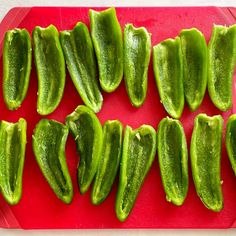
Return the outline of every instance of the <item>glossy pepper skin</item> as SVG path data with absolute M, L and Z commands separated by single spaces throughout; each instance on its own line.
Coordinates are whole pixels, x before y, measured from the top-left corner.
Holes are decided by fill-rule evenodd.
M 120 221 L 125 221 L 132 209 L 143 182 L 153 162 L 155 156 L 156 144 L 156 132 L 151 126 L 147 125 L 141 125 L 138 129 L 132 130 L 132 128 L 128 126 L 126 128 L 123 144 L 123 148 L 121 161 L 120 168 L 120 175 L 117 195 L 116 202 L 116 215 Z
M 124 75 L 126 87 L 127 93 L 128 91 L 129 98 L 133 106 L 140 107 L 144 102 L 146 97 L 147 87 L 148 66 L 149 66 L 151 50 L 151 38 L 148 32 L 145 27 L 136 28 L 131 24 L 126 24 L 124 31 Z
M 29 32 L 25 29 L 14 29 L 6 32 L 4 40 L 3 55 L 3 97 L 6 105 L 9 110 L 15 110 L 20 107 L 26 96 L 28 89 L 29 84 L 31 67 L 32 53 L 31 42 Z
M 26 133 L 27 125 L 26 121 L 21 117 L 18 122 L 12 123 L 5 121 L 0 121 L 0 148 L 1 152 L 0 159 L 0 189 L 2 194 L 4 198 L 8 203 L 12 205 L 16 205 L 20 201 L 22 194 L 22 180 L 24 164 L 25 157 L 26 139 Z
M 214 25 L 211 38 L 208 47 L 208 90 L 212 101 L 216 107 L 222 111 L 226 111 L 232 107 L 232 81 L 236 60 L 236 24 L 229 27 L 217 25 Z
M 185 29 L 181 31 L 180 36 L 182 53 L 183 67 L 183 81 L 185 98 L 188 105 L 191 111 L 196 111 L 201 104 L 205 94 L 207 83 L 207 46 L 206 41 L 204 35 L 200 31 L 195 28 L 190 29 Z
M 228 119 L 226 131 L 226 135 L 225 139 L 226 147 L 229 159 L 235 175 L 236 177 L 236 115 L 234 114 L 232 115 L 231 115 L 229 119 Z
M 176 205 L 179 206 L 183 204 L 188 192 L 188 153 L 186 139 L 185 135 L 184 130 L 180 121 L 166 117 L 159 123 L 157 135 L 157 143 L 158 157 L 161 175 L 162 181 L 166 195 L 167 201 L 171 202 Z
M 45 119 L 41 119 L 36 126 L 32 137 L 33 141 L 33 149 L 35 156 L 37 162 L 45 178 L 52 189 L 59 199 L 68 204 L 72 201 L 73 193 L 73 188 L 71 178 L 68 169 L 66 161 L 65 152 L 65 147 L 69 131 L 66 126 L 56 121 L 52 120 Z
M 213 211 L 218 212 L 223 209 L 223 198 L 221 186 L 220 167 L 221 152 L 222 132 L 223 120 L 220 115 L 210 117 L 204 114 L 199 114 L 194 121 L 194 127 L 191 140 L 191 146 L 190 150 L 192 173 L 194 182 L 197 193 L 204 205 L 209 209 Z
M 161 101 L 165 109 L 169 114 L 171 116 L 176 119 L 180 118 L 184 107 L 184 97 L 183 80 L 182 59 L 182 55 L 180 42 L 180 38 L 176 37 L 175 39 L 168 39 L 160 43 L 153 47 L 153 63 L 154 73 L 159 93 Z
M 113 92 L 119 85 L 122 79 L 123 75 L 123 46 L 122 33 L 121 28 L 116 15 L 116 11 L 114 7 L 98 12 L 94 10 L 89 10 L 90 22 L 91 33 L 92 39 L 94 46 L 98 64 L 99 72 L 99 76 L 100 84 L 103 90 L 107 92 Z
M 51 113 L 56 109 L 60 102 L 62 98 L 64 91 L 66 74 L 65 73 L 65 63 L 62 49 L 60 43 L 59 38 L 59 34 L 55 26 L 51 25 L 46 28 L 42 28 L 38 26 L 33 30 L 33 38 L 34 50 L 35 62 L 38 79 L 38 93 L 37 110 L 40 115 L 47 115 Z
M 80 22 L 76 24 L 73 30 L 69 31 L 68 30 L 60 32 L 60 41 L 62 46 L 66 61 L 67 67 L 69 71 L 72 80 L 77 90 L 85 104 L 91 109 L 95 112 L 99 112 L 102 106 L 103 98 L 101 93 L 99 87 L 97 79 L 97 68 L 94 49 L 90 35 L 87 26 Z
M 79 187 L 81 194 L 84 194 L 88 189 L 96 173 L 101 154 L 102 149 L 103 137 L 102 127 L 98 119 L 92 110 L 85 106 L 81 105 L 76 108 L 74 112 L 67 116 L 66 123 L 75 139 L 77 146 L 77 150 L 80 157 L 80 160 L 78 168 L 78 181 Z
M 116 176 L 120 162 L 120 158 L 122 149 L 122 130 L 123 128 L 121 123 L 117 120 L 109 120 L 104 123 L 103 129 L 103 143 L 101 155 L 92 191 L 91 198 L 93 204 L 97 205 L 103 202 L 106 198 L 110 192 Z

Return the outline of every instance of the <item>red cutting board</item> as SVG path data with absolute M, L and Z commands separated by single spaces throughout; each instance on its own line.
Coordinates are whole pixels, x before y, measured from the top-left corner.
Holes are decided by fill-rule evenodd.
M 225 228 L 236 227 L 236 180 L 227 157 L 224 144 L 222 154 L 222 168 L 221 173 L 223 182 L 224 208 L 220 213 L 215 213 L 205 208 L 196 194 L 190 171 L 190 183 L 188 195 L 183 206 L 178 207 L 166 201 L 161 181 L 157 158 L 157 156 L 142 188 L 132 212 L 127 220 L 123 223 L 119 222 L 115 215 L 114 207 L 117 188 L 117 179 L 109 196 L 100 206 L 92 206 L 90 199 L 90 191 L 83 196 L 79 193 L 76 181 L 76 170 L 79 159 L 76 153 L 76 146 L 71 136 L 69 136 L 66 148 L 67 161 L 74 185 L 74 198 L 70 205 L 63 204 L 55 195 L 45 180 L 36 163 L 31 146 L 31 137 L 33 129 L 38 121 L 42 118 L 36 113 L 37 79 L 34 66 L 33 66 L 28 94 L 22 106 L 16 111 L 7 110 L 0 92 L 0 119 L 11 121 L 16 121 L 22 116 L 28 121 L 28 139 L 23 180 L 23 195 L 19 205 L 11 207 L 0 197 L 0 226 L 6 228 L 43 229 L 112 228 Z M 209 41 L 213 24 L 230 25 L 236 23 L 236 8 L 199 7 L 169 8 L 164 7 L 158 8 L 128 8 L 117 8 L 117 15 L 122 27 L 127 23 L 133 23 L 136 27 L 145 26 L 152 35 L 152 44 L 154 45 L 167 38 L 177 36 L 181 29 L 195 27 L 202 31 Z M 161 119 L 167 115 L 161 103 L 155 84 L 151 61 L 150 65 L 147 98 L 143 106 L 138 109 L 132 107 L 127 96 L 123 81 L 115 92 L 110 94 L 103 93 L 104 99 L 103 107 L 98 116 L 102 123 L 108 119 L 119 119 L 124 125 L 128 124 L 135 128 L 145 123 L 151 125 L 156 128 Z M 0 44 L 1 48 L 4 32 L 15 27 L 26 28 L 31 32 L 36 25 L 45 27 L 53 23 L 59 30 L 72 29 L 77 21 L 82 21 L 89 25 L 88 8 L 36 7 L 31 8 L 14 8 L 6 16 L 0 25 Z M 63 122 L 67 114 L 71 113 L 82 102 L 68 75 L 63 98 L 57 110 L 47 117 Z M 235 108 L 236 98 L 234 94 L 234 108 L 226 113 L 222 113 L 214 107 L 206 93 L 202 106 L 192 114 L 186 105 L 181 119 L 189 142 L 193 126 L 193 119 L 199 113 L 203 112 L 209 115 L 221 114 L 226 121 Z M 0 78 L 2 78 L 2 61 L 0 67 Z M 104 8 L 93 8 L 99 10 Z

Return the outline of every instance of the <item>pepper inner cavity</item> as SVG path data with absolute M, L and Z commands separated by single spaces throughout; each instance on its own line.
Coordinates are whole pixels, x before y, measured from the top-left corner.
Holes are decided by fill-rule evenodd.
M 64 175 L 63 174 L 59 158 L 55 158 L 55 156 L 58 156 L 58 150 L 60 149 L 63 133 L 62 129 L 58 126 L 52 126 L 48 123 L 47 132 L 40 132 L 38 139 L 39 139 L 41 143 L 39 144 L 38 142 L 38 145 L 41 150 L 40 152 L 42 156 L 41 159 L 43 162 L 44 167 L 47 171 L 48 173 L 52 175 L 53 179 L 57 182 L 57 184 L 59 187 L 59 191 L 62 191 L 63 194 L 67 194 L 68 192 L 66 180 Z
M 85 179 L 87 176 L 84 171 L 88 170 L 89 171 L 92 160 L 93 147 L 94 139 L 94 133 L 93 122 L 88 114 L 80 114 L 79 119 L 73 122 L 75 122 L 77 129 L 77 137 L 75 137 L 76 141 L 78 138 L 77 144 L 79 152 L 80 157 L 79 170 L 79 180 L 81 184 L 88 181 Z
M 146 165 L 149 163 L 144 159 L 149 157 L 152 149 L 152 139 L 151 135 L 148 134 L 144 135 L 139 135 L 141 134 L 136 132 L 132 134 L 131 133 L 132 137 L 129 145 L 128 154 L 127 152 L 128 159 L 126 172 L 127 174 L 127 180 L 128 182 L 124 190 L 124 195 L 122 205 L 122 210 L 124 211 L 132 206 L 134 200 L 132 196 L 136 196 L 136 192 L 139 190 L 142 183 L 142 179 L 139 177 L 144 175 L 143 171 L 146 169 Z

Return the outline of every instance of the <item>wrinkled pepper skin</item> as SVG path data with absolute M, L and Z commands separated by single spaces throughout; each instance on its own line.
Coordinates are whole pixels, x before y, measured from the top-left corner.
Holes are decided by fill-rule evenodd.
M 91 34 L 94 46 L 98 64 L 99 72 L 99 76 L 100 84 L 103 90 L 107 92 L 113 92 L 119 85 L 122 79 L 123 75 L 123 46 L 122 33 L 121 28 L 116 15 L 116 11 L 113 7 L 100 12 L 89 10 Z
M 182 53 L 183 67 L 183 81 L 185 98 L 188 105 L 191 111 L 196 111 L 201 104 L 205 94 L 207 83 L 207 46 L 206 41 L 204 35 L 200 31 L 195 28 L 190 29 L 185 29 L 181 31 L 180 36 Z
M 33 149 L 36 160 L 45 178 L 52 189 L 59 199 L 61 199 L 64 203 L 68 204 L 72 201 L 73 193 L 73 188 L 71 178 L 68 169 L 66 161 L 65 151 L 65 147 L 69 131 L 68 127 L 56 121 L 52 120 L 45 119 L 41 119 L 36 126 L 32 138 L 33 142 Z
M 138 129 L 134 130 L 128 126 L 126 128 L 123 144 L 122 157 L 120 165 L 120 175 L 117 195 L 116 202 L 116 212 L 117 218 L 121 221 L 125 221 L 132 209 L 145 178 L 154 160 L 156 148 L 156 132 L 151 126 L 147 125 L 141 125 Z
M 76 108 L 74 112 L 67 116 L 66 123 L 74 137 L 75 141 L 77 145 L 77 149 L 80 159 L 78 169 L 78 181 L 79 187 L 81 194 L 84 194 L 88 189 L 96 173 L 101 154 L 102 148 L 103 138 L 103 134 L 102 127 L 98 119 L 92 110 L 85 106 L 81 105 Z
M 4 121 L 0 121 L 0 148 L 1 152 L 0 159 L 0 189 L 2 194 L 4 198 L 8 203 L 12 205 L 16 205 L 20 201 L 22 194 L 22 181 L 24 165 L 26 144 L 27 141 L 26 138 L 27 122 L 21 117 L 18 122 L 12 123 Z
M 73 30 L 69 31 L 68 30 L 60 32 L 60 40 L 63 50 L 70 76 L 77 90 L 85 104 L 87 106 L 95 112 L 99 112 L 102 106 L 103 98 L 101 93 L 99 87 L 97 79 L 97 68 L 94 49 L 90 35 L 87 26 L 80 22 L 76 24 Z
M 235 66 L 236 60 L 236 24 L 229 27 L 217 25 L 214 26 L 211 38 L 208 47 L 208 90 L 212 101 L 216 107 L 222 111 L 226 111 L 232 107 L 232 84 L 233 74 Z
M 229 159 L 235 175 L 236 177 L 236 115 L 234 114 L 232 115 L 231 115 L 229 119 L 228 119 L 226 131 L 226 135 L 225 139 L 226 147 Z
M 56 109 L 60 102 L 62 98 L 64 91 L 66 75 L 65 70 L 65 63 L 62 49 L 60 43 L 59 38 L 59 34 L 55 26 L 51 25 L 46 28 L 42 28 L 37 26 L 33 31 L 34 54 L 35 58 L 35 62 L 38 79 L 38 93 L 37 110 L 40 115 L 47 115 L 51 113 Z
M 153 47 L 153 63 L 154 73 L 159 93 L 161 101 L 165 109 L 169 115 L 176 119 L 180 118 L 184 107 L 184 97 L 183 80 L 182 59 L 182 55 L 180 42 L 180 38 L 176 37 L 175 39 L 168 39 L 164 41 Z
M 107 120 L 103 127 L 103 143 L 101 155 L 93 187 L 92 192 L 91 198 L 93 205 L 97 205 L 103 202 L 106 198 L 110 192 L 116 176 L 120 162 L 120 158 L 122 149 L 122 130 L 123 128 L 121 123 L 117 120 L 111 120 L 113 121 Z
M 204 114 L 199 114 L 194 121 L 194 127 L 191 140 L 191 146 L 190 150 L 192 173 L 194 182 L 197 193 L 204 205 L 209 209 L 213 211 L 218 212 L 223 209 L 223 198 L 221 186 L 220 168 L 221 152 L 222 132 L 223 120 L 220 115 L 210 117 Z
M 146 96 L 147 89 L 148 71 L 149 64 L 150 60 L 151 48 L 151 37 L 145 27 L 136 28 L 131 24 L 126 24 L 124 31 L 124 76 L 126 87 L 127 93 L 128 91 L 129 98 L 133 106 L 140 107 L 144 103 Z
M 184 130 L 180 121 L 166 117 L 159 123 L 157 135 L 157 143 L 158 157 L 161 175 L 162 181 L 166 195 L 166 200 L 180 207 L 183 204 L 188 192 L 188 153 L 186 139 L 185 135 Z
M 29 84 L 31 67 L 32 55 L 32 50 L 30 36 L 26 29 L 14 29 L 6 32 L 4 40 L 3 55 L 3 97 L 6 105 L 9 110 L 15 110 L 20 107 L 26 96 L 28 89 Z

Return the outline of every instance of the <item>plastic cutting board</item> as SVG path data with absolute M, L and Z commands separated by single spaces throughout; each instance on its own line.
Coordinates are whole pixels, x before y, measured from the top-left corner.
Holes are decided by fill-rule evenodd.
M 22 116 L 28 121 L 28 139 L 23 180 L 23 195 L 19 205 L 11 207 L 7 205 L 0 195 L 0 226 L 4 228 L 44 229 L 55 228 L 59 229 L 96 228 L 225 228 L 236 227 L 236 180 L 227 157 L 224 144 L 222 152 L 222 165 L 221 174 L 223 182 L 224 208 L 220 213 L 214 213 L 204 207 L 195 191 L 190 170 L 190 185 L 186 201 L 182 207 L 178 207 L 166 201 L 165 194 L 161 182 L 157 158 L 157 156 L 142 188 L 132 212 L 127 220 L 123 224 L 116 219 L 114 208 L 117 185 L 117 179 L 109 196 L 100 206 L 92 206 L 90 199 L 90 191 L 83 196 L 79 193 L 76 181 L 76 171 L 79 159 L 76 153 L 76 146 L 71 135 L 69 136 L 66 149 L 67 160 L 74 187 L 74 196 L 72 204 L 68 205 L 62 203 L 54 194 L 45 180 L 36 163 L 31 146 L 31 137 L 35 124 L 42 118 L 36 113 L 37 79 L 33 64 L 28 94 L 22 106 L 15 112 L 7 110 L 0 92 L 0 119 L 11 121 L 16 121 Z M 154 45 L 167 38 L 177 36 L 181 29 L 195 27 L 202 31 L 208 41 L 210 37 L 213 24 L 231 25 L 236 23 L 236 8 L 200 7 L 168 8 L 164 7 L 158 8 L 129 8 L 117 8 L 117 15 L 122 27 L 127 23 L 133 23 L 136 27 L 145 26 L 152 35 L 152 44 Z M 149 124 L 156 128 L 161 119 L 167 115 L 161 103 L 154 79 L 151 61 L 150 65 L 147 98 L 143 106 L 138 109 L 132 107 L 127 96 L 123 81 L 115 92 L 110 94 L 103 93 L 104 99 L 103 107 L 98 116 L 102 123 L 108 119 L 119 119 L 124 125 L 128 124 L 135 128 L 144 123 Z M 45 27 L 52 23 L 60 30 L 71 29 L 79 20 L 89 25 L 88 8 L 74 7 L 33 7 L 31 8 L 15 8 L 10 10 L 0 25 L 0 45 L 1 51 L 5 31 L 17 27 L 26 28 L 31 32 L 36 25 Z M 47 117 L 63 122 L 67 114 L 71 113 L 82 102 L 68 75 L 67 79 L 64 96 L 57 110 Z M 236 99 L 234 90 L 234 104 L 232 110 L 226 113 L 222 113 L 214 107 L 206 93 L 202 106 L 192 114 L 185 104 L 185 109 L 181 118 L 189 143 L 193 127 L 193 120 L 196 115 L 201 112 L 211 115 L 220 114 L 226 119 L 236 108 Z M 2 80 L 2 51 L 0 57 L 0 80 Z M 98 10 L 105 8 L 91 7 Z

